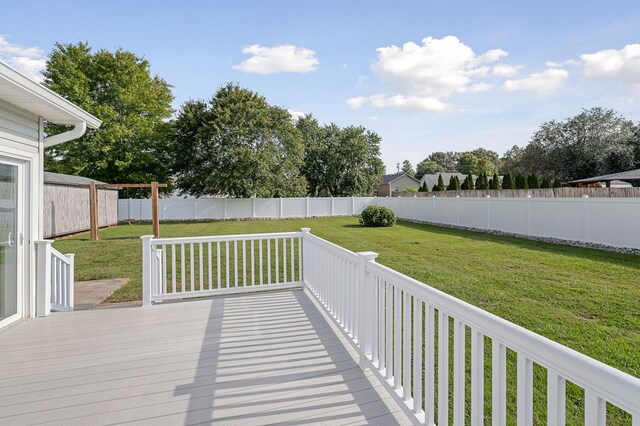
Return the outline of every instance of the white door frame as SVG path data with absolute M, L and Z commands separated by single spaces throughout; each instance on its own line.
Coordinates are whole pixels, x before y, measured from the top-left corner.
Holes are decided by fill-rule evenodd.
M 17 211 L 18 209 L 16 228 L 16 257 L 17 267 L 16 271 L 17 281 L 17 313 L 4 319 L 0 320 L 0 329 L 20 319 L 24 318 L 26 302 L 26 298 L 29 293 L 29 271 L 30 237 L 29 226 L 30 218 L 29 211 L 31 192 L 29 189 L 29 167 L 31 162 L 27 159 L 14 157 L 4 153 L 0 155 L 0 163 L 17 167 Z

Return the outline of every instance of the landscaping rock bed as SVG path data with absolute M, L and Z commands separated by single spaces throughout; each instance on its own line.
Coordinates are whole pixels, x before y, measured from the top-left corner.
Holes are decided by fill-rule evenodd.
M 501 231 L 454 225 L 438 223 L 434 222 L 405 219 L 399 219 L 404 221 L 416 223 L 432 225 L 449 228 L 479 232 L 502 236 L 507 236 L 531 240 L 556 244 L 595 249 L 613 252 L 636 255 L 640 256 L 640 249 L 617 247 L 600 244 L 555 238 L 547 237 L 539 237 Z

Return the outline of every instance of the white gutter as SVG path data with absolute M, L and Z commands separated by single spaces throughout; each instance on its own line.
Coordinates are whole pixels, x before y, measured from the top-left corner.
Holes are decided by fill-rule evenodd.
M 83 121 L 75 124 L 71 130 L 44 138 L 44 147 L 46 148 L 76 139 L 82 137 L 86 131 L 87 127 L 87 123 Z

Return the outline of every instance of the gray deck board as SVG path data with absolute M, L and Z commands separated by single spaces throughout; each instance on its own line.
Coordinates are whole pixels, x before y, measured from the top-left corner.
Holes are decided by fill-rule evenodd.
M 409 420 L 371 372 L 362 372 L 355 361 L 356 355 L 304 291 L 288 291 L 167 304 L 144 308 L 128 308 L 59 313 L 25 322 L 0 334 L 0 424 L 203 424 L 213 423 L 226 424 L 408 424 Z

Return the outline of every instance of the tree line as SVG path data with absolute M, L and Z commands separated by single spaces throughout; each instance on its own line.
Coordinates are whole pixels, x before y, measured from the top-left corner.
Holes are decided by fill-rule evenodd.
M 294 120 L 286 109 L 269 104 L 263 96 L 230 82 L 219 88 L 209 100 L 189 100 L 182 105 L 175 115 L 171 105 L 173 98 L 170 84 L 158 76 L 151 76 L 149 61 L 121 49 L 111 52 L 103 49 L 94 53 L 88 43 L 68 44 L 57 43 L 49 55 L 44 73 L 44 84 L 102 120 L 103 126 L 74 141 L 53 147 L 46 152 L 45 166 L 48 171 L 84 176 L 112 183 L 140 183 L 157 181 L 169 183 L 169 189 L 196 196 L 269 197 L 372 195 L 384 172 L 380 151 L 381 138 L 375 133 L 362 127 L 353 126 L 341 127 L 335 124 L 321 125 L 311 114 Z M 138 196 L 137 190 L 129 190 L 125 196 Z M 59 126 L 49 126 L 47 132 L 57 132 Z
M 524 147 L 514 146 L 500 157 L 497 152 L 481 148 L 467 152 L 434 152 L 418 163 L 414 172 L 410 161 L 404 160 L 401 170 L 419 179 L 425 174 L 434 174 L 448 172 L 477 175 L 484 174 L 489 176 L 495 173 L 502 175 L 510 174 L 516 187 L 516 176 L 520 175 L 526 180 L 531 175 L 541 176 L 540 186 L 546 177 L 552 183 L 556 180 L 563 182 L 625 171 L 640 168 L 640 123 L 625 118 L 614 110 L 594 107 L 562 121 L 553 120 L 542 124 Z

